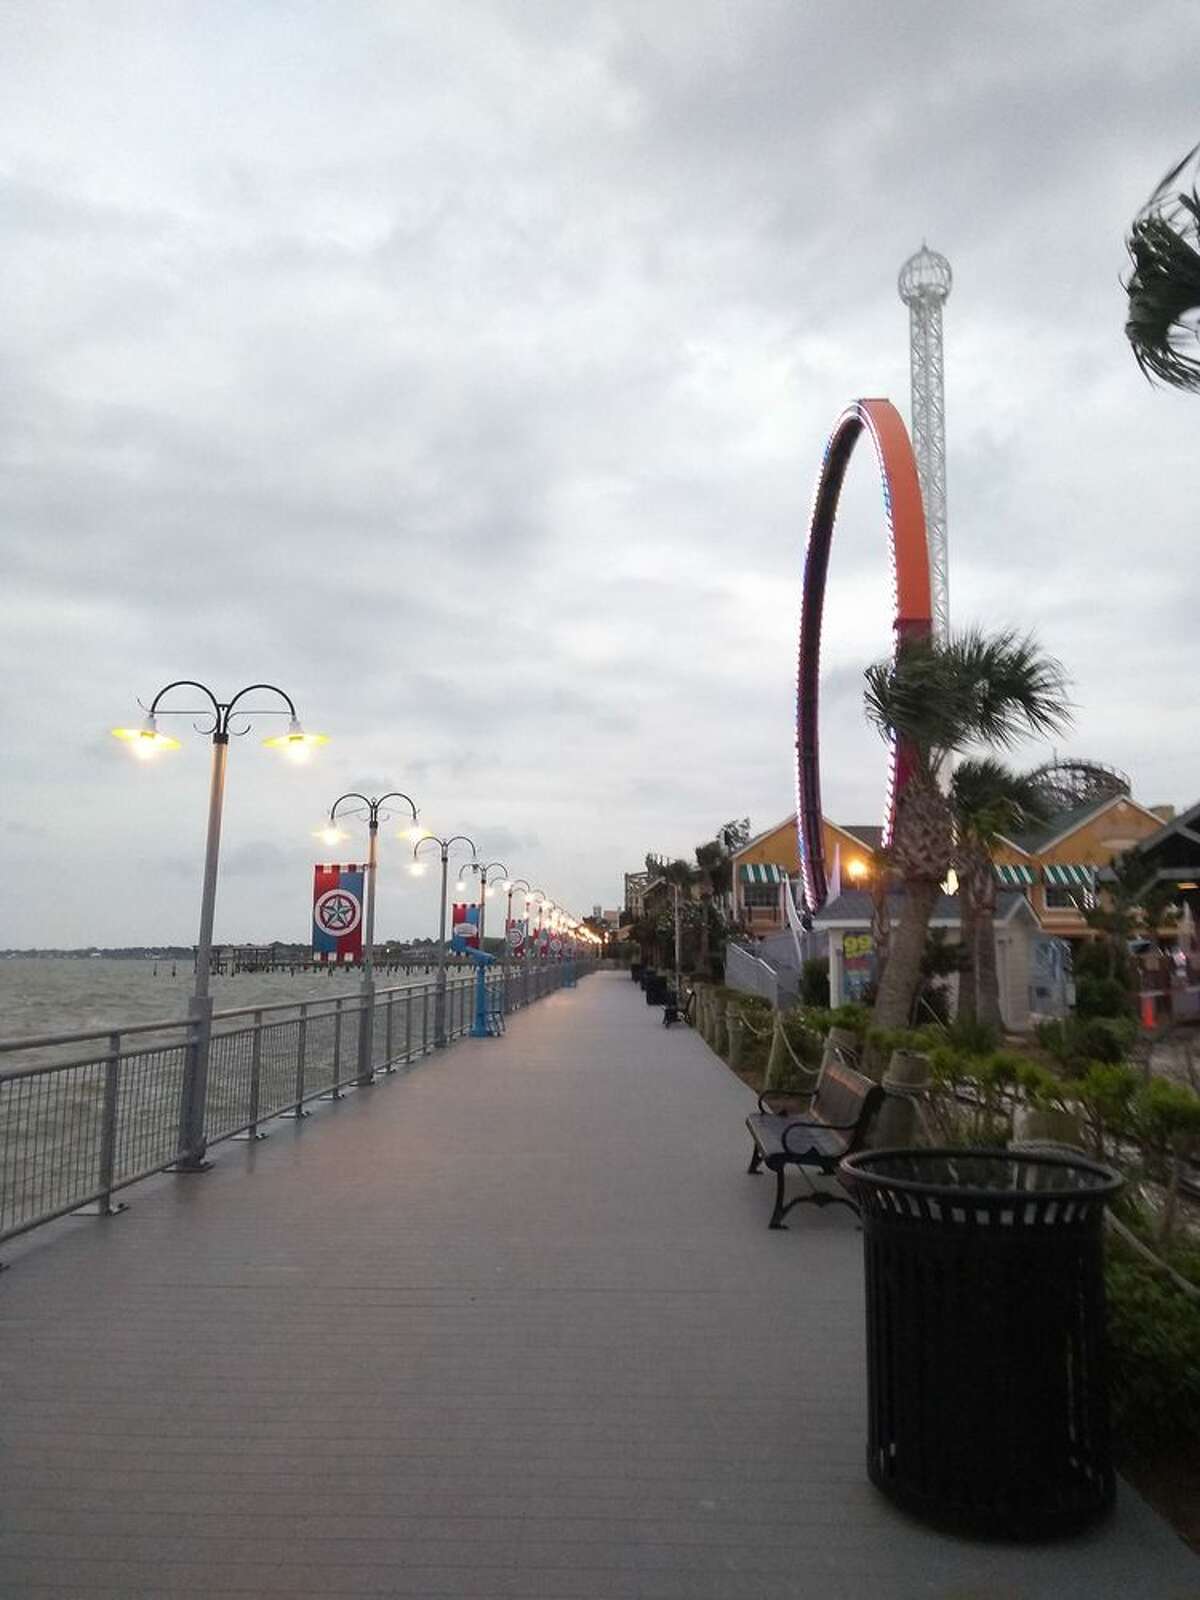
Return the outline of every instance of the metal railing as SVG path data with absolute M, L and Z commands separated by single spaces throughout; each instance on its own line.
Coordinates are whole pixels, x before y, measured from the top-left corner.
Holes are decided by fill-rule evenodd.
M 182 1160 L 189 1056 L 197 1047 L 197 1022 L 185 1019 L 0 1041 L 0 1242 L 85 1207 L 109 1215 L 115 1192 Z M 206 1143 L 260 1135 L 260 1124 L 273 1117 L 307 1115 L 306 1104 L 318 1098 L 339 1099 L 358 1076 L 358 1030 L 369 1025 L 371 1074 L 390 1074 L 434 1049 L 435 983 L 431 981 L 376 991 L 368 1019 L 362 994 L 240 1008 L 213 1014 L 203 1112 Z M 489 968 L 486 977 L 489 1013 L 504 1016 L 572 982 L 591 962 Z M 446 981 L 446 1042 L 470 1032 L 475 1014 L 475 977 L 453 973 Z M 67 1048 L 69 1059 L 43 1059 Z
M 772 963 L 736 944 L 728 943 L 725 954 L 725 982 L 729 987 L 767 999 L 775 1008 L 792 1003 L 796 997 L 795 972 L 783 973 Z

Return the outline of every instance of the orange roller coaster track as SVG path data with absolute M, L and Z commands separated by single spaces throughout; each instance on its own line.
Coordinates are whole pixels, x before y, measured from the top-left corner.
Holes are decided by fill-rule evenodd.
M 827 444 L 814 499 L 804 569 L 798 664 L 796 743 L 797 765 L 797 826 L 804 893 L 808 911 L 817 911 L 826 901 L 828 890 L 823 841 L 819 736 L 820 646 L 829 555 L 840 494 L 853 449 L 864 430 L 871 436 L 880 475 L 889 540 L 894 596 L 894 641 L 930 637 L 932 625 L 932 602 L 924 509 L 912 445 L 905 424 L 894 406 L 887 399 L 860 399 L 851 403 L 838 419 Z M 911 771 L 902 747 L 892 746 L 884 842 L 890 841 L 896 802 Z

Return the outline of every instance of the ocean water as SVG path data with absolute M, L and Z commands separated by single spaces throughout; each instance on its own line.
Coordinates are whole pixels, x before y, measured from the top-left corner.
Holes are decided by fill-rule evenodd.
M 95 1028 L 114 1028 L 153 1021 L 178 1021 L 186 1018 L 193 977 L 191 961 L 178 961 L 173 976 L 171 960 L 54 959 L 17 957 L 0 961 L 0 1039 L 72 1032 Z M 234 976 L 213 976 L 211 990 L 216 1010 L 333 997 L 357 992 L 361 975 L 354 969 L 332 969 L 322 972 L 245 973 Z M 377 971 L 376 991 L 430 980 L 426 976 Z

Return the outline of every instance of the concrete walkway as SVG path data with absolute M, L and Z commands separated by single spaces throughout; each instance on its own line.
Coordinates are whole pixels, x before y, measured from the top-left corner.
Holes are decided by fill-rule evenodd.
M 1033 1550 L 963 1542 L 930 1532 L 893 1511 L 865 1481 L 861 1238 L 848 1211 L 800 1208 L 786 1233 L 767 1232 L 771 1180 L 745 1176 L 747 1091 L 688 1029 L 664 1030 L 627 977 L 602 973 L 519 1014 L 504 1040 L 465 1042 L 296 1126 L 279 1121 L 261 1146 L 221 1146 L 206 1177 L 165 1177 L 131 1191 L 129 1214 L 108 1222 L 76 1219 L 6 1249 L 11 1269 L 0 1278 L 0 1595 L 125 1600 L 194 1596 L 471 1596 L 483 1600 L 917 1600 L 1183 1599 L 1200 1596 L 1200 1565 L 1128 1488 L 1103 1531 Z

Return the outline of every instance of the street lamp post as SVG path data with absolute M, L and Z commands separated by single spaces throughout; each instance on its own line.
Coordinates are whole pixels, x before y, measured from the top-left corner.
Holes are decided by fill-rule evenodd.
M 441 865 L 441 888 L 439 934 L 435 988 L 435 1021 L 434 1025 L 435 1047 L 445 1046 L 446 948 L 446 923 L 448 863 L 450 847 L 460 840 L 470 847 L 473 857 L 477 847 L 467 835 L 456 835 L 442 838 L 431 833 L 425 833 L 414 845 L 413 870 L 420 871 L 422 867 L 418 854 L 424 844 L 433 843 L 439 846 Z
M 225 778 L 230 733 L 245 735 L 251 727 L 231 728 L 234 717 L 289 715 L 288 732 L 264 740 L 267 746 L 283 750 L 297 760 L 305 758 L 312 747 L 327 742 L 325 735 L 306 733 L 299 722 L 294 703 L 286 693 L 274 685 L 254 683 L 242 689 L 222 703 L 208 687 L 194 680 L 175 680 L 155 694 L 141 728 L 114 728 L 113 735 L 129 743 L 137 755 L 146 758 L 161 750 L 179 748 L 180 741 L 157 730 L 158 715 L 212 717 L 212 728 L 197 728 L 212 740 L 205 862 L 194 987 L 188 1010 L 192 1024 L 181 1094 L 177 1171 L 201 1171 L 206 1169 L 205 1111 L 213 1003 L 210 993 L 211 952 Z M 199 708 L 162 708 L 162 699 L 173 691 L 185 687 L 198 690 L 208 703 Z M 244 697 L 258 691 L 278 696 L 286 705 L 286 712 L 276 708 L 237 709 Z
M 374 939 L 379 820 L 387 801 L 403 801 L 409 807 L 414 826 L 418 816 L 416 805 L 406 793 L 394 791 L 373 799 L 356 792 L 349 792 L 339 797 L 330 808 L 329 823 L 322 836 L 331 846 L 346 836 L 337 827 L 338 809 L 344 802 L 357 801 L 359 805 L 341 815 L 361 815 L 365 806 L 368 819 L 368 852 L 363 963 L 361 992 L 362 1002 L 358 1038 L 356 1086 L 364 1087 L 373 1083 L 372 1053 L 374 1010 Z
M 479 946 L 482 953 L 484 946 L 486 907 L 486 901 L 490 894 L 489 882 L 500 874 L 506 881 L 509 875 L 507 867 L 501 862 L 495 861 L 483 863 L 473 860 L 465 863 L 464 870 L 474 871 L 479 877 L 480 882 L 479 919 Z
M 507 885 L 507 897 L 505 930 L 506 952 L 509 951 L 509 933 L 512 922 L 512 906 L 514 893 L 520 891 L 524 896 L 526 908 L 526 924 L 529 900 L 533 892 L 531 885 L 524 878 L 509 881 Z M 525 938 L 528 939 L 528 926 L 526 925 Z

